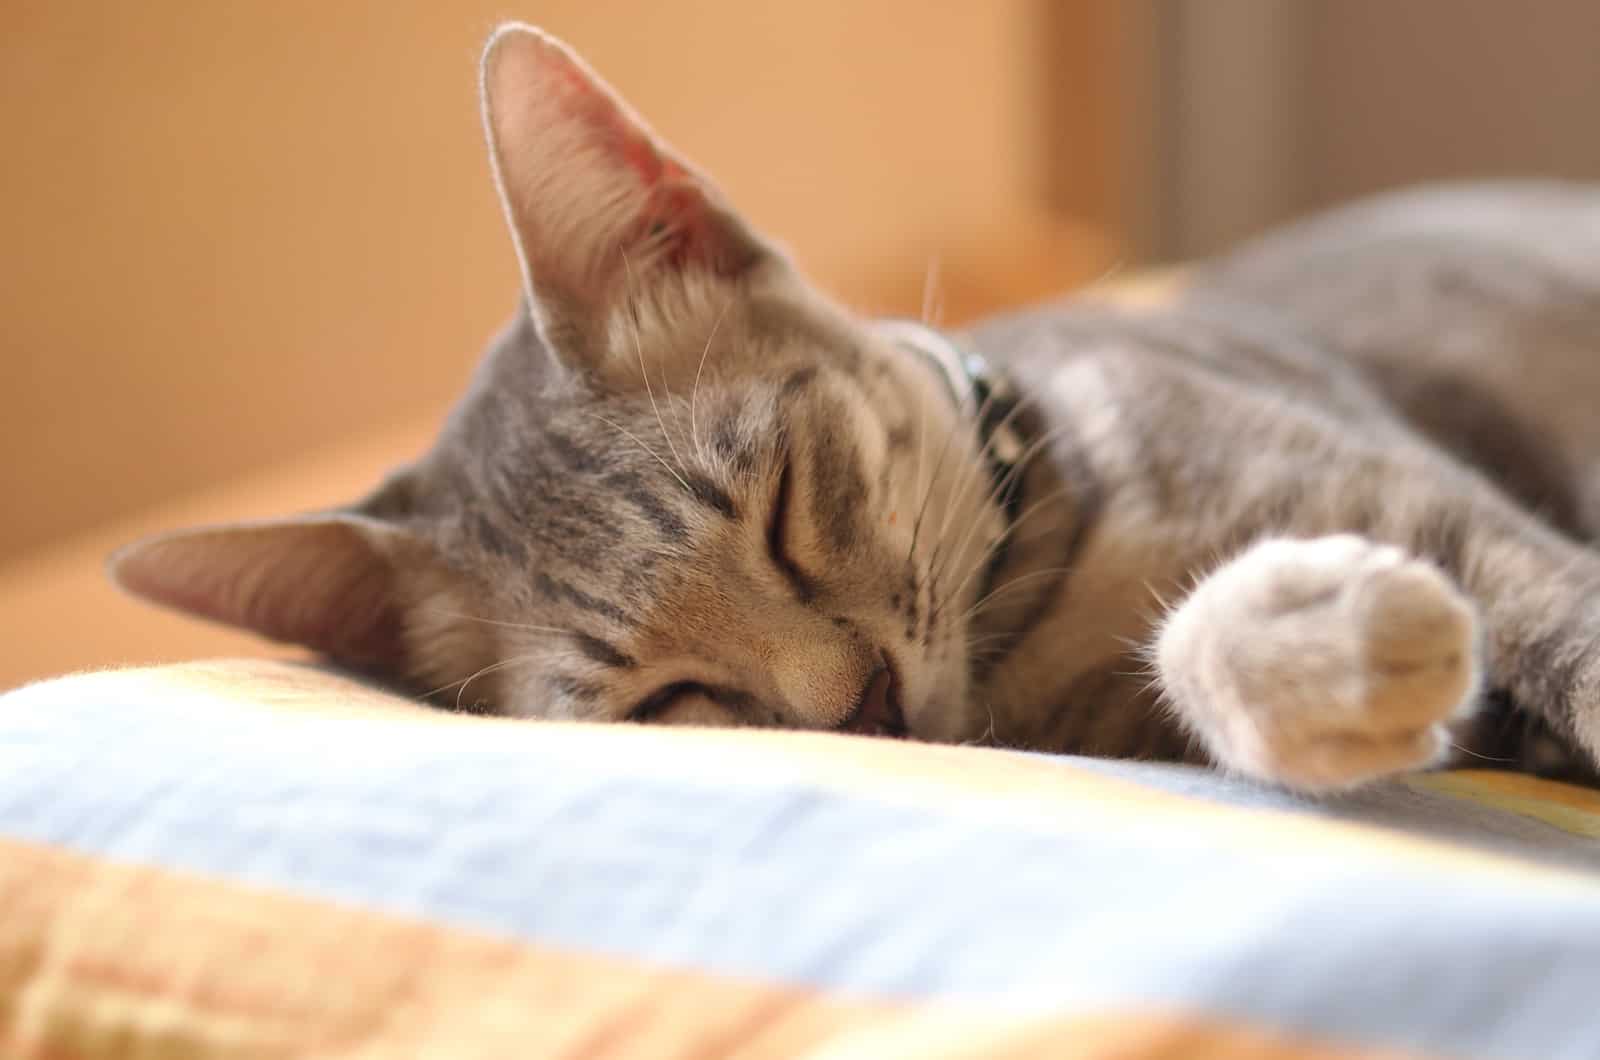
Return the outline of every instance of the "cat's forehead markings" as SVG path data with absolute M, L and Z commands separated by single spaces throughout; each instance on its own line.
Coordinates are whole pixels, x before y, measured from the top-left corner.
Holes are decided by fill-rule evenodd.
M 811 450 L 811 479 L 810 504 L 813 521 L 823 529 L 833 547 L 841 552 L 851 549 L 857 542 L 858 517 L 866 508 L 869 495 L 867 484 L 861 473 L 859 454 L 853 442 L 842 439 L 832 446 L 814 445 Z
M 546 429 L 541 435 L 541 439 L 564 464 L 573 471 L 586 472 L 603 469 L 606 463 L 601 453 L 592 447 L 580 445 L 562 431 Z
M 617 669 L 634 669 L 637 665 L 637 660 L 608 641 L 587 633 L 575 632 L 571 636 L 574 646 L 589 659 L 600 664 Z
M 503 559 L 520 560 L 525 554 L 525 543 L 508 533 L 497 521 L 481 510 L 472 510 L 467 514 L 465 522 L 472 541 L 479 548 Z
M 688 528 L 680 516 L 663 502 L 655 489 L 651 488 L 636 471 L 617 471 L 607 476 L 604 483 L 630 504 L 667 539 L 674 542 L 681 542 L 688 537 Z
M 726 519 L 732 520 L 737 518 L 738 512 L 732 497 L 723 489 L 704 475 L 686 467 L 681 473 L 689 495 L 702 506 Z
M 631 627 L 635 622 L 628 612 L 612 601 L 601 599 L 566 582 L 541 571 L 534 575 L 534 584 L 538 591 L 549 600 L 563 602 L 579 609 L 605 618 L 623 627 Z
M 747 475 L 755 470 L 757 459 L 757 447 L 753 433 L 743 429 L 742 411 L 723 415 L 715 423 L 711 430 L 712 449 L 716 456 L 740 475 Z
M 600 685 L 580 678 L 562 674 L 549 674 L 548 680 L 551 687 L 556 691 L 572 699 L 591 704 L 603 698 L 605 691 Z

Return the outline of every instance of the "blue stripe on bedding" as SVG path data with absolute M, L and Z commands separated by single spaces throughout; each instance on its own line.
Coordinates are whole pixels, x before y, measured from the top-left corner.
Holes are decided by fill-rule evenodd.
M 783 767 L 718 776 L 699 769 L 636 775 L 542 746 L 539 728 L 413 725 L 232 710 L 163 709 L 146 702 L 0 712 L 0 833 L 108 857 L 203 873 L 504 934 L 540 944 L 874 996 L 956 999 L 1019 1009 L 1070 1011 L 1176 1006 L 1373 1044 L 1451 1051 L 1469 1056 L 1599 1056 L 1600 888 L 1540 876 L 1524 889 L 1516 879 L 1377 858 L 1359 863 L 1306 845 L 1277 851 L 1240 833 L 1192 829 L 1156 814 L 1099 828 L 1091 804 L 1069 821 L 1006 820 L 1004 803 L 958 793 L 917 806 L 884 791 L 832 790 Z

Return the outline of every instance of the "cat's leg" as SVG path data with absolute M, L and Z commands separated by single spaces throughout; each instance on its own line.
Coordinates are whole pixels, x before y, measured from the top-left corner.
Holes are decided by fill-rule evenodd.
M 1154 644 L 1156 670 L 1171 707 L 1216 763 L 1231 770 L 1305 790 L 1332 790 L 1436 763 L 1450 745 L 1447 723 L 1471 710 L 1481 671 L 1475 608 L 1437 568 L 1396 548 L 1346 534 L 1309 539 L 1275 538 L 1254 545 L 1205 577 L 1163 622 Z

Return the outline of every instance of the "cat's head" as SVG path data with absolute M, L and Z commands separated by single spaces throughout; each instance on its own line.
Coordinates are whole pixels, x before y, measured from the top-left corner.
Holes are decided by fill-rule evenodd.
M 529 716 L 897 730 L 943 740 L 971 735 L 968 613 L 982 589 L 985 559 L 1005 528 L 975 431 L 973 403 L 930 363 L 819 295 L 779 250 L 749 229 L 707 179 L 678 157 L 567 47 L 532 28 L 511 24 L 494 33 L 482 61 L 483 110 L 493 167 L 524 276 L 524 308 L 495 343 L 432 451 L 351 508 L 278 521 L 181 531 L 129 546 L 112 560 L 118 583 L 147 599 L 314 648 L 339 660 L 399 677 L 443 700 Z

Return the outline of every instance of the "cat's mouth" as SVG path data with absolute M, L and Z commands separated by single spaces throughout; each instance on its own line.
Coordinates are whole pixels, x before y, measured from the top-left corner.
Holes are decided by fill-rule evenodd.
M 883 664 L 868 682 L 851 712 L 839 726 L 839 731 L 856 734 L 902 738 L 908 734 L 893 664 L 886 659 Z

